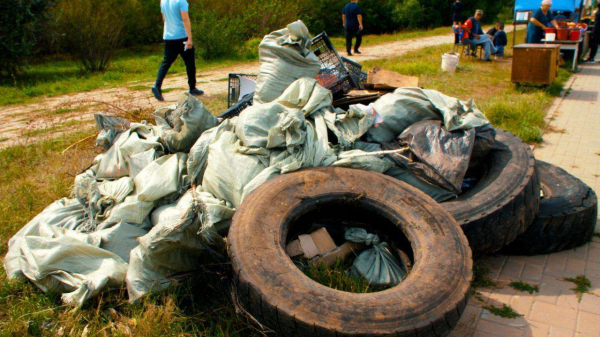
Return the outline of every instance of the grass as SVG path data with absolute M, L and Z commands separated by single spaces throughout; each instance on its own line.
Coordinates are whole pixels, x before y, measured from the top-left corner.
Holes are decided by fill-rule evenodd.
M 132 90 L 139 91 L 150 91 L 152 87 L 151 86 L 141 85 L 135 85 L 133 86 L 129 86 L 128 88 Z M 167 93 L 169 92 L 178 90 L 183 91 L 186 89 L 182 88 L 162 88 L 162 93 Z
M 19 104 L 31 102 L 44 96 L 49 97 L 77 92 L 83 92 L 103 88 L 109 88 L 121 86 L 138 81 L 152 82 L 162 59 L 162 46 L 157 44 L 152 46 L 140 47 L 130 50 L 122 50 L 117 53 L 108 71 L 101 73 L 88 73 L 82 70 L 75 60 L 64 56 L 58 56 L 42 60 L 27 67 L 24 75 L 18 77 L 0 81 L 0 106 L 12 104 Z M 221 60 L 209 61 L 197 60 L 197 70 L 199 74 L 208 69 L 222 68 L 246 62 L 253 62 L 258 60 L 257 47 L 261 39 L 254 39 L 247 42 L 241 55 Z M 363 37 L 363 45 L 367 46 L 389 42 L 442 34 L 451 32 L 449 27 L 443 27 L 430 30 L 419 30 L 382 35 L 367 35 Z M 185 67 L 183 61 L 179 58 L 170 69 L 169 75 L 181 73 L 185 73 Z M 345 49 L 343 37 L 332 38 L 337 48 Z
M 380 291 L 386 288 L 371 286 L 365 278 L 352 276 L 350 272 L 351 264 L 350 259 L 343 260 L 338 259 L 334 265 L 330 267 L 325 265 L 321 262 L 316 264 L 310 263 L 298 263 L 299 267 L 308 277 L 321 284 L 334 289 L 347 292 L 358 293 L 368 293 Z
M 495 126 L 516 134 L 528 143 L 540 143 L 546 126 L 545 117 L 548 108 L 560 93 L 571 74 L 569 70 L 564 67 L 560 68 L 557 80 L 548 88 L 518 87 L 511 83 L 511 63 L 507 61 L 485 62 L 477 60 L 461 58 L 459 68 L 456 73 L 445 73 L 440 70 L 441 55 L 454 49 L 452 44 L 430 47 L 408 53 L 400 57 L 391 59 L 370 61 L 363 63 L 365 70 L 378 66 L 407 75 L 418 76 L 420 80 L 420 85 L 425 88 L 438 90 L 447 95 L 466 100 L 473 98 L 482 111 Z M 512 57 L 512 49 L 506 48 L 506 58 Z M 521 41 L 525 32 L 519 30 L 517 40 Z M 508 40 L 512 41 L 510 35 Z
M 473 280 L 471 284 L 472 288 L 472 291 L 476 291 L 476 289 L 481 288 L 493 288 L 497 287 L 497 283 L 492 280 L 489 276 L 490 271 L 489 268 L 485 267 L 482 262 L 476 260 L 473 266 Z
M 579 275 L 574 278 L 564 278 L 564 281 L 570 282 L 574 284 L 575 284 L 575 288 L 570 289 L 572 290 L 577 294 L 579 302 L 581 302 L 583 295 L 583 294 L 588 293 L 591 287 L 591 282 L 588 278 L 583 275 Z
M 538 285 L 533 285 L 526 283 L 522 281 L 514 281 L 510 283 L 510 287 L 516 290 L 524 292 L 529 292 L 530 294 L 537 293 L 539 292 L 539 288 Z
M 483 308 L 489 311 L 493 315 L 505 318 L 513 319 L 524 316 L 515 311 L 512 307 L 505 304 L 503 304 L 502 308 L 499 308 L 492 305 L 488 306 L 484 306 Z

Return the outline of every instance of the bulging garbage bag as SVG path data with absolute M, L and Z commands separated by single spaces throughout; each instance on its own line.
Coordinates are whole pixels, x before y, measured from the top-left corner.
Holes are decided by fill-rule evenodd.
M 343 113 L 336 113 L 328 112 L 324 114 L 328 128 L 334 133 L 338 140 L 338 142 L 344 150 L 351 149 L 354 142 L 365 134 L 374 125 L 375 116 L 369 107 L 362 105 L 351 105 L 348 111 Z
M 260 72 L 257 79 L 257 85 L 254 99 L 256 103 L 268 103 L 273 101 L 279 97 L 284 91 L 291 84 L 296 80 L 303 77 L 315 78 L 320 70 L 321 65 L 318 59 L 310 49 L 312 41 L 309 31 L 302 21 L 297 21 L 290 24 L 285 28 L 271 33 L 265 36 L 259 46 Z
M 82 306 L 85 301 L 107 288 L 117 288 L 122 286 L 127 269 L 127 263 L 117 255 L 101 248 L 101 237 L 91 234 L 86 234 L 51 225 L 45 222 L 39 222 L 30 227 L 27 234 L 21 237 L 18 243 L 19 257 L 19 272 L 44 291 L 60 292 L 64 303 L 76 306 Z M 7 269 L 9 273 L 15 271 Z
M 75 199 L 68 199 L 64 198 L 54 202 L 47 207 L 39 214 L 30 221 L 11 238 L 8 243 L 8 252 L 4 259 L 4 267 L 7 273 L 8 279 L 18 279 L 23 280 L 23 275 L 19 261 L 21 254 L 21 243 L 24 237 L 40 235 L 40 224 L 45 224 L 50 226 L 63 228 L 73 230 L 77 229 L 86 219 L 86 212 L 84 206 Z
M 225 131 L 235 132 L 235 126 L 237 123 L 238 117 L 224 120 L 219 126 L 206 131 L 205 131 L 192 147 L 189 153 L 187 164 L 187 170 L 192 184 L 200 184 L 203 178 L 207 163 L 209 146 Z
M 400 147 L 408 145 L 411 156 L 417 162 L 408 166 L 418 175 L 453 193 L 457 194 L 461 193 L 461 186 L 469 165 L 475 141 L 475 129 L 464 130 L 460 129 L 450 133 L 443 125 L 441 121 L 429 121 L 418 122 L 409 127 L 399 137 Z
M 129 267 L 126 280 L 130 301 L 134 302 L 148 293 L 157 293 L 165 290 L 177 283 L 175 277 L 178 273 L 189 272 L 198 269 L 209 259 L 215 248 L 213 244 L 217 242 L 216 228 L 201 223 L 201 219 L 205 219 L 204 214 L 217 210 L 209 206 L 216 206 L 213 202 L 217 199 L 199 187 L 195 190 L 190 190 L 181 197 L 176 204 L 161 208 L 159 212 L 153 219 L 156 223 L 149 233 L 138 239 L 139 245 L 131 252 Z M 214 220 L 221 215 L 224 223 L 229 223 L 226 218 L 235 211 L 231 209 L 225 213 L 222 208 L 220 213 L 216 212 L 212 214 Z M 218 207 L 226 207 L 225 203 L 217 202 Z M 212 224 L 218 227 L 219 223 Z
M 368 133 L 368 141 L 382 143 L 390 142 L 395 139 L 407 128 L 418 121 L 427 120 L 443 120 L 445 128 L 449 131 L 462 129 L 466 130 L 490 124 L 485 116 L 477 107 L 473 101 L 464 102 L 452 97 L 444 95 L 437 91 L 410 87 L 396 89 L 394 93 L 385 95 L 371 105 L 383 120 L 381 124 L 370 129 Z
M 393 286 L 399 284 L 406 276 L 406 271 L 401 267 L 401 263 L 397 260 L 391 252 L 387 243 L 381 242 L 377 235 L 368 233 L 365 229 L 359 228 L 346 228 L 345 233 L 345 239 L 350 242 L 361 243 L 374 247 L 362 252 L 355 260 L 352 266 L 352 273 L 356 276 L 365 278 L 371 285 L 380 286 Z
M 103 114 L 94 114 L 94 118 L 97 128 L 100 132 L 97 138 L 96 142 L 96 146 L 100 146 L 107 150 L 111 147 L 116 137 L 130 127 L 131 122 L 128 120 L 120 117 L 114 116 L 110 116 Z
M 190 94 L 186 93 L 179 101 L 176 105 L 158 109 L 153 115 L 158 126 L 162 128 L 162 138 L 170 153 L 181 152 L 188 152 L 193 145 L 204 131 L 216 126 L 218 123 L 217 118 L 212 115 L 202 102 Z
M 97 165 L 96 172 L 97 179 L 115 179 L 130 175 L 129 174 L 128 159 L 135 154 L 144 152 L 154 148 L 162 150 L 163 148 L 160 142 L 160 133 L 158 128 L 141 124 L 133 124 L 130 129 L 118 135 L 110 149 L 101 157 Z

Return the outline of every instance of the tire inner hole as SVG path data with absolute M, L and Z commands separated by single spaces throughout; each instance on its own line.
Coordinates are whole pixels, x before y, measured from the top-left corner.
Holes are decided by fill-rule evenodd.
M 406 279 L 415 263 L 415 255 L 410 241 L 401 229 L 395 224 L 400 219 L 395 219 L 384 210 L 380 209 L 371 202 L 355 197 L 338 196 L 333 199 L 329 197 L 323 198 L 328 200 L 310 200 L 303 202 L 304 206 L 299 207 L 294 214 L 289 217 L 284 230 L 282 243 L 284 250 L 288 251 L 289 245 L 301 235 L 309 235 L 324 227 L 333 240 L 335 246 L 340 247 L 346 243 L 350 244 L 345 238 L 345 228 L 364 228 L 368 233 L 378 235 L 380 243 L 385 242 L 391 254 L 403 271 Z M 303 255 L 290 258 L 303 273 L 316 282 L 337 290 L 356 293 L 369 293 L 381 291 L 394 287 L 394 285 L 381 285 L 369 283 L 367 279 L 354 271 L 353 264 L 357 257 L 368 250 L 374 250 L 373 245 L 358 244 L 344 259 L 335 258 L 335 263 L 326 263 L 325 255 L 319 255 L 309 260 Z

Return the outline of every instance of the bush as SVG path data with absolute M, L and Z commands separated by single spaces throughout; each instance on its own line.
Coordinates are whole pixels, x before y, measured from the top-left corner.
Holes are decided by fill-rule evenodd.
M 199 4 L 195 6 L 190 6 L 190 13 L 192 24 L 192 32 L 194 44 L 202 58 L 206 60 L 211 60 L 235 55 L 240 48 L 244 46 L 244 31 L 241 29 L 242 25 L 242 20 L 236 17 L 220 15 L 217 10 Z
M 134 13 L 135 0 L 63 0 L 59 5 L 59 29 L 64 40 L 65 50 L 78 58 L 84 68 L 90 72 L 106 70 L 115 51 L 121 44 L 124 30 Z
M 34 51 L 38 36 L 47 20 L 47 9 L 53 5 L 54 1 L 44 0 L 0 0 L 0 76 L 15 76 L 25 63 L 27 59 Z

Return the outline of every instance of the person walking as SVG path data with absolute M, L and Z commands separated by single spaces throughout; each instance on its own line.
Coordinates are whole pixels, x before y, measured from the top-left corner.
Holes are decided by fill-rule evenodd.
M 162 16 L 164 24 L 163 38 L 164 42 L 164 57 L 159 69 L 155 85 L 151 89 L 156 99 L 160 101 L 164 101 L 162 94 L 162 83 L 167 74 L 168 70 L 176 59 L 180 55 L 184 61 L 188 78 L 189 93 L 196 96 L 204 94 L 204 92 L 196 88 L 196 77 L 195 50 L 192 39 L 191 25 L 188 11 L 190 6 L 186 0 L 161 0 L 160 4 Z
M 588 59 L 584 61 L 587 63 L 595 63 L 595 57 L 597 53 L 600 42 L 600 3 L 598 3 L 598 8 L 595 14 L 594 18 L 594 22 L 595 22 L 590 41 L 590 53 Z
M 358 0 L 351 0 L 344 8 L 342 14 L 343 25 L 345 29 L 346 39 L 346 47 L 348 55 L 352 57 L 352 41 L 355 36 L 356 38 L 356 43 L 354 47 L 354 52 L 357 54 L 362 54 L 359 50 L 362 40 L 363 21 L 362 20 L 362 10 L 358 4 Z

